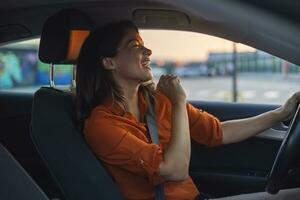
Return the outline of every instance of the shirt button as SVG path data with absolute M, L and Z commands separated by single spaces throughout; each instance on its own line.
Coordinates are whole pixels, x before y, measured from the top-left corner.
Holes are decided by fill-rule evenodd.
M 140 164 L 144 164 L 144 160 L 140 159 Z

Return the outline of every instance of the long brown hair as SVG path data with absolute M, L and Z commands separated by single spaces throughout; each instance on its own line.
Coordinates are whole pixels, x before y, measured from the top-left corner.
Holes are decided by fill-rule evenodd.
M 88 118 L 92 110 L 97 106 L 102 103 L 107 96 L 112 95 L 113 101 L 125 106 L 125 99 L 120 87 L 117 84 L 113 78 L 112 71 L 105 69 L 102 64 L 101 59 L 108 57 L 112 57 L 116 56 L 118 47 L 127 30 L 132 28 L 138 32 L 138 29 L 133 22 L 127 20 L 123 20 L 118 22 L 105 25 L 96 29 L 88 36 L 81 49 L 78 61 L 76 77 L 76 104 L 77 118 L 81 128 L 85 119 Z M 153 96 L 153 92 L 154 86 L 152 84 L 145 86 L 141 85 L 139 89 L 143 95 L 148 95 Z M 127 107 L 123 106 L 125 111 Z

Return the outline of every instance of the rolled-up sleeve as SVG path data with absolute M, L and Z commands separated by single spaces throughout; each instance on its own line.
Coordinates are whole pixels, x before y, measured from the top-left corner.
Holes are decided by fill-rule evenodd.
M 220 145 L 222 144 L 223 137 L 220 120 L 218 119 L 212 115 L 204 111 L 198 109 L 188 103 L 187 106 L 187 110 L 189 119 L 190 133 L 192 138 L 199 143 L 202 144 L 210 146 L 210 147 Z
M 97 157 L 105 163 L 116 166 L 140 176 L 148 178 L 150 184 L 156 185 L 164 181 L 163 177 L 159 175 L 159 166 L 163 158 L 162 150 L 159 145 L 145 142 L 133 134 L 108 117 L 94 117 L 94 118 L 86 121 L 84 132 L 85 138 L 87 142 L 93 150 Z

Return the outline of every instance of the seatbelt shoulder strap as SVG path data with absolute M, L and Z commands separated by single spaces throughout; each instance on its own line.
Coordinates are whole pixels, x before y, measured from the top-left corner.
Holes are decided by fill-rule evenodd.
M 154 107 L 154 101 L 151 101 L 147 93 L 146 98 L 147 104 L 147 108 L 148 106 L 145 117 L 148 129 L 152 142 L 152 143 L 157 144 L 159 144 L 159 136 L 157 128 L 157 124 L 155 112 Z M 164 188 L 163 184 L 161 184 L 155 187 L 155 200 L 165 200 L 164 189 Z

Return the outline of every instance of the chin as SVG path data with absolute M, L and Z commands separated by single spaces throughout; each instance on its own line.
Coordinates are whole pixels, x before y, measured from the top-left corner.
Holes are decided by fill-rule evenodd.
M 153 78 L 152 74 L 147 76 L 145 76 L 142 80 L 141 78 L 141 83 L 144 84 L 144 83 L 153 82 Z
M 146 81 L 150 81 L 153 80 L 153 76 L 151 72 L 151 75 L 149 75 Z

